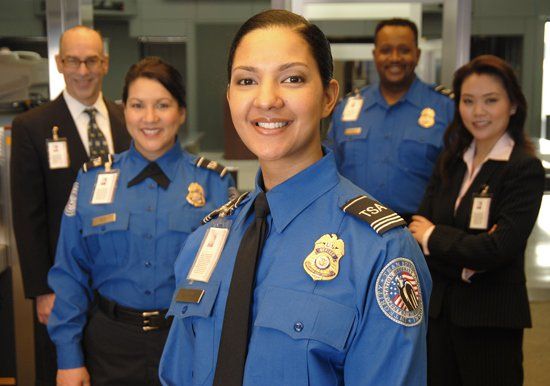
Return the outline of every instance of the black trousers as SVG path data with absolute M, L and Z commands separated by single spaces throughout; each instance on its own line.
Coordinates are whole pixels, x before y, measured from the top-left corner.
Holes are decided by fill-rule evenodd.
M 522 351 L 523 329 L 487 328 L 474 328 L 460 327 L 451 323 L 444 315 L 436 319 L 430 318 L 428 326 L 428 386 L 521 386 L 523 382 Z
M 92 313 L 84 334 L 84 345 L 86 366 L 91 376 L 91 382 L 93 386 L 140 386 L 161 385 L 158 376 L 158 370 L 160 359 L 169 330 L 168 328 L 146 332 L 140 327 L 131 325 L 110 319 L 106 314 L 96 308 Z
M 55 386 L 56 384 L 57 363 L 56 356 L 56 349 L 48 334 L 46 326 L 40 323 L 37 318 L 36 309 L 36 302 L 33 301 L 34 336 L 35 358 L 35 386 Z

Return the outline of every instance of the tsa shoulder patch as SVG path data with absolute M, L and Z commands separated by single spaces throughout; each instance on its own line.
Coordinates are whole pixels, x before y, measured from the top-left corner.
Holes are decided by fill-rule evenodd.
M 69 198 L 64 210 L 65 215 L 69 217 L 75 216 L 76 212 L 77 203 L 77 199 L 79 188 L 79 184 L 78 182 L 74 182 Z
M 373 229 L 380 235 L 393 228 L 400 226 L 407 226 L 405 220 L 392 210 L 377 201 L 370 198 L 367 196 L 363 195 L 354 198 L 350 200 L 341 208 L 344 212 L 349 213 L 355 217 L 370 224 Z
M 404 257 L 400 257 L 389 262 L 381 271 L 378 276 L 376 283 L 376 296 L 379 307 L 386 316 L 393 321 L 404 326 L 410 327 L 418 325 L 423 320 L 423 304 L 421 290 L 416 269 L 412 261 Z

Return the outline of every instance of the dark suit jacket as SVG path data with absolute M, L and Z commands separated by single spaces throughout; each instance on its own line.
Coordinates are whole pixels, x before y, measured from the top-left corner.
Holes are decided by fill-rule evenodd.
M 462 159 L 457 159 L 448 172 L 450 179 L 448 185 L 443 184 L 437 170 L 433 175 L 418 213 L 433 221 L 436 226 L 428 242 L 430 254 L 426 257 L 432 274 L 433 284 L 429 313 L 430 317 L 437 318 L 444 308 L 453 324 L 466 327 L 494 327 L 517 328 L 530 327 L 531 323 L 524 272 L 524 253 L 528 237 L 536 221 L 544 188 L 544 171 L 540 161 L 522 149 L 515 146 L 508 162 L 489 160 L 483 165 L 454 215 L 454 206 L 467 168 Z M 489 192 L 492 196 L 488 229 L 497 224 L 496 231 L 490 234 L 486 231 L 468 229 L 474 194 L 480 192 L 485 184 L 489 186 Z M 460 279 L 463 266 L 480 272 L 473 275 L 470 285 Z
M 53 265 L 62 212 L 69 196 L 72 185 L 82 164 L 89 159 L 62 94 L 53 101 L 24 113 L 14 119 L 12 127 L 12 144 L 10 169 L 11 179 L 12 213 L 14 229 L 22 272 L 26 297 L 33 297 L 52 292 L 47 285 L 47 274 L 49 269 Z M 58 136 L 67 138 L 70 161 L 70 168 L 50 170 L 46 148 L 46 139 L 52 139 L 52 126 L 59 126 Z M 122 109 L 114 103 L 106 101 L 110 122 L 115 152 L 121 152 L 129 147 L 130 139 L 125 127 Z

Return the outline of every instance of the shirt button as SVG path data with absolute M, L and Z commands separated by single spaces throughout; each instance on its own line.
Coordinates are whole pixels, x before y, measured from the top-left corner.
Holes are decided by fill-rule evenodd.
M 188 306 L 186 305 L 184 306 L 183 306 L 181 310 L 181 314 L 185 314 L 188 308 Z
M 147 290 L 145 291 L 145 295 L 149 296 L 150 294 L 151 296 L 151 291 Z
M 155 187 L 154 183 L 149 183 L 148 188 L 150 189 L 154 189 Z
M 146 211 L 151 212 L 153 211 L 153 207 L 151 206 L 147 206 Z
M 152 265 L 150 261 L 147 261 L 144 263 L 145 267 L 149 267 L 148 268 L 152 266 Z
M 300 332 L 302 331 L 304 327 L 303 323 L 299 322 L 296 322 L 294 325 L 294 329 L 296 332 Z
M 152 239 L 153 236 L 149 233 L 148 233 L 144 235 L 144 238 L 148 239 Z

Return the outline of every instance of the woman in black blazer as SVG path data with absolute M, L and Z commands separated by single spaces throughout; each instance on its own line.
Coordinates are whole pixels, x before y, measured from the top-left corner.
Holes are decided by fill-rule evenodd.
M 544 170 L 523 130 L 526 114 L 526 101 L 511 67 L 496 56 L 485 55 L 476 58 L 455 72 L 453 84 L 457 114 L 445 134 L 445 148 L 439 159 L 420 208 L 410 225 L 410 230 L 423 249 L 433 278 L 433 287 L 429 310 L 428 349 L 428 383 L 435 386 L 518 385 L 523 384 L 522 351 L 523 329 L 531 325 L 524 269 L 524 253 L 528 237 L 536 221 L 544 188 Z

